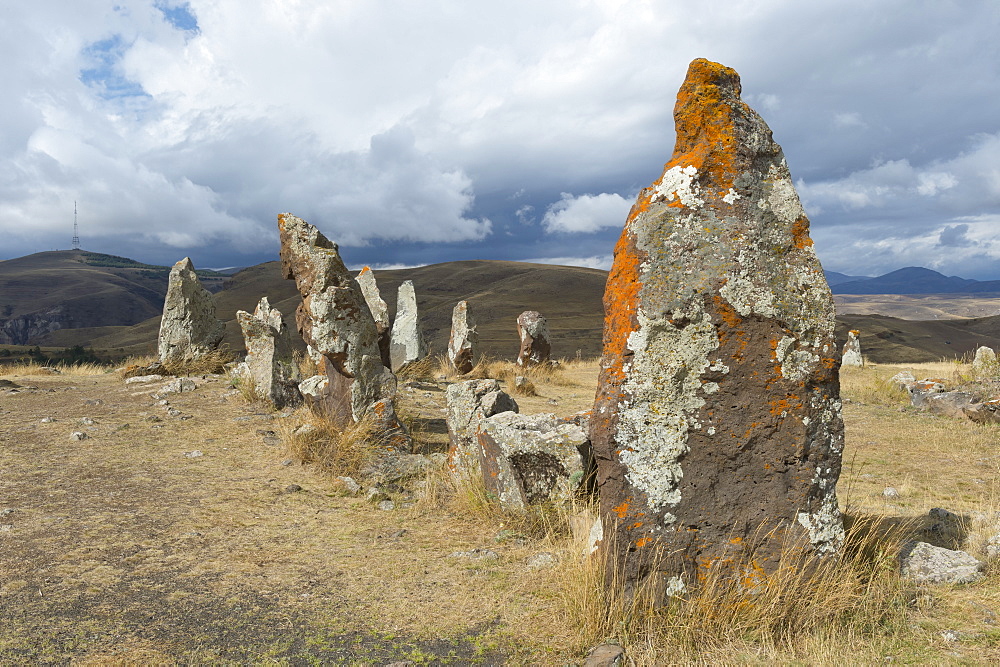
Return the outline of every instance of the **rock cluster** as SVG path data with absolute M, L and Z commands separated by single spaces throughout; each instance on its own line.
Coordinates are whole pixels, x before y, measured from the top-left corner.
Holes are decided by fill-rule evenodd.
M 519 408 L 515 400 L 502 390 L 498 381 L 494 379 L 483 379 L 460 382 L 452 384 L 446 389 L 447 423 L 450 441 L 448 456 L 449 467 L 454 473 L 467 476 L 472 475 L 481 469 L 481 457 L 478 435 L 483 419 L 504 412 L 518 412 Z
M 864 367 L 864 361 L 862 356 L 858 330 L 850 330 L 848 333 L 848 338 L 842 350 L 842 356 L 841 365 L 847 367 Z
M 520 343 L 520 348 L 517 360 L 517 365 L 524 366 L 542 364 L 549 361 L 551 350 L 547 320 L 538 311 L 526 311 L 517 317 L 517 326 Z
M 478 334 L 474 320 L 469 312 L 467 300 L 458 302 L 453 311 L 451 331 L 447 353 L 450 365 L 459 373 L 464 374 L 471 372 L 475 364 L 478 341 Z
M 298 386 L 302 379 L 298 366 L 294 358 L 292 345 L 287 328 L 283 321 L 281 312 L 271 307 L 267 297 L 262 297 L 253 314 L 240 310 L 235 314 L 241 327 L 247 352 L 247 358 L 239 367 L 239 373 L 251 382 L 258 397 L 271 403 L 278 408 L 300 405 L 302 399 Z
M 396 314 L 392 329 L 390 343 L 390 357 L 392 370 L 398 372 L 404 367 L 427 356 L 427 346 L 418 319 L 417 303 L 413 283 L 409 280 L 405 280 L 398 289 Z
M 639 194 L 616 248 L 605 296 L 604 356 L 590 433 L 597 463 L 604 536 L 602 552 L 615 556 L 629 585 L 653 576 L 666 594 L 677 593 L 712 569 L 740 578 L 769 575 L 788 545 L 804 546 L 807 553 L 823 555 L 837 553 L 845 535 L 834 489 L 840 473 L 843 438 L 833 300 L 808 232 L 809 226 L 781 150 L 764 121 L 740 99 L 740 82 L 736 71 L 700 58 L 692 63 L 675 105 L 676 146 L 659 179 Z
M 216 350 L 224 335 L 224 323 L 215 318 L 215 307 L 210 293 L 201 285 L 190 258 L 185 257 L 171 268 L 158 339 L 159 360 L 163 363 L 172 363 L 192 361 Z
M 374 321 L 378 338 L 378 346 L 383 364 L 387 368 L 391 367 L 389 351 L 391 331 L 391 325 L 389 317 L 387 304 L 382 298 L 375 279 L 374 272 L 366 265 L 361 270 L 356 278 Z

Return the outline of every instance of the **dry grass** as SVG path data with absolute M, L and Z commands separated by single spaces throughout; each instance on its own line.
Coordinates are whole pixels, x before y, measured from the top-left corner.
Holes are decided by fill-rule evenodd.
M 278 432 L 290 456 L 298 462 L 315 465 L 321 471 L 332 476 L 355 476 L 368 464 L 372 462 L 380 448 L 378 431 L 368 419 L 342 428 L 301 408 L 297 419 L 293 418 L 280 423 Z
M 430 381 L 434 381 L 440 368 L 440 358 L 429 355 L 419 360 L 406 364 L 403 368 L 396 372 L 397 378 L 402 381 L 411 380 Z
M 34 362 L 9 365 L 0 365 L 0 376 L 24 376 L 56 374 L 74 376 L 91 376 L 102 375 L 110 372 L 110 368 L 104 364 L 86 363 L 69 365 L 57 364 L 42 364 Z
M 235 354 L 231 352 L 227 346 L 223 346 L 218 349 L 194 359 L 182 361 L 168 361 L 163 363 L 163 368 L 166 373 L 175 376 L 214 374 L 225 372 L 226 366 L 236 358 Z

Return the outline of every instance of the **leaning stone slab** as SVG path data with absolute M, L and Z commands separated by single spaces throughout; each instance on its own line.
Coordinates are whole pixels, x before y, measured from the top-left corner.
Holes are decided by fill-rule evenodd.
M 171 269 L 158 338 L 158 353 L 160 362 L 182 362 L 194 360 L 216 350 L 224 335 L 224 324 L 215 317 L 215 307 L 210 293 L 201 285 L 190 258 L 184 258 L 176 263 Z
M 457 474 L 470 475 L 481 469 L 481 457 L 478 439 L 478 433 L 482 420 L 493 415 L 508 411 L 515 412 L 519 411 L 516 401 L 502 390 L 499 382 L 494 379 L 462 381 L 448 386 L 446 392 L 447 420 L 450 442 L 448 457 L 448 464 L 451 471 Z
M 517 317 L 517 326 L 520 343 L 520 347 L 517 362 L 520 366 L 543 364 L 549 361 L 551 350 L 547 321 L 538 311 L 525 311 Z
M 397 372 L 407 365 L 422 359 L 427 356 L 427 346 L 418 319 L 417 304 L 414 287 L 412 281 L 408 280 L 402 283 L 398 290 L 396 316 L 393 324 L 390 342 L 390 354 L 392 370 Z
M 848 339 L 843 348 L 841 364 L 844 367 L 864 367 L 864 361 L 862 356 L 858 330 L 850 330 L 848 333 Z
M 252 383 L 257 396 L 279 408 L 298 405 L 303 401 L 297 385 L 303 380 L 293 353 L 292 343 L 280 311 L 270 306 L 267 297 L 262 297 L 253 314 L 240 310 L 235 315 L 241 327 L 247 352 L 247 359 L 240 367 Z
M 387 368 L 391 367 L 391 363 L 389 351 L 390 347 L 391 325 L 389 317 L 387 304 L 382 298 L 375 279 L 374 273 L 369 266 L 364 266 L 356 278 L 360 288 L 374 320 L 378 336 L 378 345 L 383 364 Z
M 940 583 L 961 584 L 972 583 L 981 580 L 984 576 L 982 571 L 984 564 L 965 552 L 946 549 L 923 542 L 911 542 L 906 545 L 900 555 L 901 574 L 919 583 Z
M 464 374 L 471 372 L 474 366 L 478 343 L 478 335 L 476 324 L 469 311 L 467 301 L 462 300 L 458 303 L 453 310 L 451 331 L 447 353 L 450 365 L 459 373 Z
M 582 485 L 590 452 L 590 442 L 587 433 L 579 426 L 550 414 L 523 415 L 513 412 L 503 412 L 483 419 L 477 436 L 481 449 L 483 478 L 488 492 L 494 494 L 505 509 L 525 509 L 528 504 L 546 501 L 568 501 Z
M 617 559 L 628 589 L 650 576 L 666 595 L 675 594 L 713 570 L 740 580 L 769 576 L 790 544 L 807 554 L 837 554 L 845 536 L 835 490 L 840 471 L 844 432 L 839 394 L 839 355 L 834 336 L 834 302 L 809 235 L 809 225 L 784 157 L 765 122 L 740 99 L 740 78 L 734 70 L 702 59 L 692 62 L 673 109 L 677 136 L 673 155 L 659 179 L 640 193 L 617 244 L 605 294 L 604 354 L 590 433 L 597 463 L 604 536 L 601 551 Z

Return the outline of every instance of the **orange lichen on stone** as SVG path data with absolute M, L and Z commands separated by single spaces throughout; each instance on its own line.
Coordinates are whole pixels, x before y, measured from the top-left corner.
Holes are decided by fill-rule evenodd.
M 642 548 L 652 542 L 652 538 L 646 536 L 637 540 L 635 544 L 637 548 Z
M 792 243 L 794 247 L 801 250 L 813 246 L 814 243 L 809 235 L 809 221 L 805 216 L 801 216 L 795 222 L 792 227 Z
M 622 519 L 626 517 L 628 510 L 629 506 L 628 502 L 624 502 L 612 509 L 617 514 L 618 518 Z
M 640 277 L 641 258 L 627 227 L 615 247 L 615 259 L 607 284 L 604 299 L 605 307 L 604 350 L 605 358 L 610 360 L 609 365 L 604 368 L 605 380 L 617 387 L 624 381 L 623 361 L 629 336 L 636 329 L 635 314 L 639 301 L 639 292 L 642 285 Z
M 783 413 L 791 411 L 802 407 L 802 405 L 800 400 L 794 395 L 789 395 L 785 398 L 781 399 L 775 399 L 768 402 L 769 406 L 769 410 L 772 415 L 779 416 Z

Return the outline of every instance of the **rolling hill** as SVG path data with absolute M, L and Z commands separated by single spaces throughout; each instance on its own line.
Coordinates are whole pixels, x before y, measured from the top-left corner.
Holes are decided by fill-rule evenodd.
M 907 267 L 877 277 L 846 281 L 830 281 L 832 291 L 836 294 L 945 294 L 1000 293 L 1000 281 L 980 281 L 952 276 L 948 277 L 938 272 L 920 267 Z

